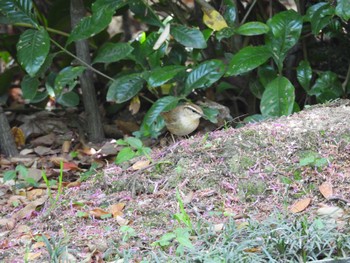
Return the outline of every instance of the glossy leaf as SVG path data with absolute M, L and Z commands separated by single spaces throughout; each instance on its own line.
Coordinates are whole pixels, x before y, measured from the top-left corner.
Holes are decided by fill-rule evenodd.
M 315 95 L 318 102 L 320 103 L 335 99 L 340 97 L 343 94 L 341 82 L 338 79 L 337 75 L 332 72 L 328 71 L 321 74 L 312 87 L 308 94 L 311 95 Z
M 97 54 L 93 61 L 93 63 L 109 63 L 118 61 L 123 59 L 127 57 L 133 50 L 129 43 L 106 43 L 99 49 Z
M 249 22 L 242 25 L 237 29 L 236 28 L 236 33 L 242 35 L 247 36 L 251 36 L 264 34 L 268 32 L 269 31 L 269 27 L 265 24 L 260 22 Z
M 170 66 L 166 66 L 152 70 L 149 75 L 147 79 L 148 85 L 151 87 L 156 87 L 160 86 L 164 84 L 175 77 L 179 72 L 183 71 L 187 68 L 183 66 L 173 65 L 168 65 Z
M 302 17 L 298 13 L 293 10 L 289 10 L 287 11 L 281 12 L 275 15 L 270 19 L 268 20 L 267 25 L 270 27 L 270 31 L 266 34 L 266 45 L 269 49 L 276 64 L 277 64 L 279 71 L 281 71 L 283 67 L 283 62 L 288 52 L 298 41 L 301 33 L 302 27 Z
M 100 10 L 117 10 L 124 6 L 130 2 L 130 0 L 96 0 L 92 5 L 92 12 L 95 13 L 99 11 Z
M 168 111 L 176 107 L 180 99 L 176 97 L 171 96 L 167 96 L 157 100 L 148 111 L 145 116 L 143 122 L 144 123 L 148 125 L 152 125 L 157 119 L 160 115 L 161 112 Z
M 172 25 L 170 32 L 173 37 L 174 37 L 176 41 L 185 46 L 200 49 L 202 49 L 207 47 L 207 45 L 203 35 L 200 30 L 196 29 L 197 28 L 192 28 L 181 25 Z
M 17 57 L 21 66 L 25 69 L 28 74 L 33 77 L 39 71 L 45 60 L 49 52 L 50 46 L 50 40 L 49 36 L 47 32 L 43 27 L 38 30 L 32 29 L 25 30 L 21 35 L 16 47 L 17 49 Z
M 65 92 L 60 95 L 57 99 L 57 103 L 58 103 L 63 106 L 68 107 L 74 107 L 78 105 L 79 103 L 79 98 L 78 94 L 72 91 L 68 91 L 70 92 Z
M 263 64 L 271 57 L 271 54 L 269 50 L 266 46 L 249 46 L 242 49 L 236 54 L 234 55 L 229 64 L 228 69 L 226 73 L 227 76 L 236 75 L 242 74 L 254 69 Z
M 164 26 L 162 22 L 152 8 L 147 3 L 147 1 L 139 0 L 131 0 L 129 4 L 130 9 L 135 15 L 139 20 L 147 24 L 159 27 L 163 27 Z
M 264 87 L 265 87 L 272 81 L 276 78 L 277 78 L 277 73 L 275 69 L 272 66 L 268 65 L 264 65 L 258 68 L 258 74 L 259 80 Z
M 227 27 L 217 32 L 216 33 L 215 35 L 218 40 L 219 41 L 220 41 L 225 38 L 228 38 L 234 35 L 235 33 L 235 29 L 231 27 Z
M 235 6 L 233 1 L 229 0 L 224 0 L 225 6 L 226 7 L 225 10 L 224 17 L 229 26 L 234 26 L 236 21 L 237 14 L 237 10 Z
M 288 115 L 292 113 L 295 99 L 294 87 L 287 78 L 283 77 L 278 77 L 267 85 L 264 92 L 261 100 L 260 109 L 263 116 L 277 116 Z
M 69 91 L 70 91 L 75 87 L 78 82 L 78 77 L 82 74 L 85 69 L 85 67 L 81 66 L 74 67 L 68 66 L 60 71 L 58 75 L 56 77 L 54 83 L 54 91 L 56 95 L 60 95 L 64 88 L 68 87 Z
M 304 90 L 308 92 L 310 88 L 310 84 L 312 76 L 312 70 L 310 65 L 308 61 L 307 61 L 304 60 L 300 62 L 298 67 L 297 68 L 297 78 L 299 82 L 304 89 Z
M 142 89 L 145 82 L 144 80 L 139 73 L 134 73 L 115 79 L 110 85 L 107 94 L 107 101 L 114 101 L 117 103 L 121 103 L 129 100 L 139 93 L 138 92 Z
M 8 19 L 11 24 L 22 23 L 30 24 L 31 25 L 35 27 L 38 27 L 38 23 L 32 11 L 32 0 L 23 0 L 19 1 L 11 0 L 0 0 L 0 14 L 2 14 Z
M 36 95 L 40 82 L 37 78 L 33 78 L 27 75 L 23 78 L 23 79 L 21 83 L 21 87 L 23 95 L 23 98 L 27 100 L 32 100 Z
M 337 0 L 337 5 L 335 11 L 336 15 L 337 15 L 343 19 L 344 21 L 348 21 L 350 18 L 350 1 L 348 0 Z
M 335 13 L 335 9 L 329 3 L 325 2 L 321 2 L 311 6 L 307 11 L 306 15 L 305 16 L 305 20 L 310 22 L 311 23 L 312 33 L 316 35 L 325 27 L 329 24 L 332 18 L 332 17 Z
M 110 23 L 112 19 L 113 15 L 115 11 L 112 9 L 100 9 L 91 16 L 85 17 L 74 27 L 67 41 L 67 45 L 75 41 L 88 38 L 91 37 L 100 32 L 107 27 Z
M 186 79 L 185 88 L 183 93 L 186 97 L 190 93 L 191 93 L 193 89 L 200 88 L 207 88 L 217 81 L 222 77 L 225 72 L 225 66 L 222 61 L 218 60 L 209 60 L 200 64 L 191 71 Z

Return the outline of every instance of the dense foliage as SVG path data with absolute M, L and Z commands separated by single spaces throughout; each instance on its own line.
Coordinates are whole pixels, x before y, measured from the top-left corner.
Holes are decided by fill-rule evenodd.
M 205 96 L 229 107 L 233 116 L 247 113 L 251 115 L 246 121 L 291 114 L 308 104 L 349 96 L 349 34 L 350 2 L 346 0 L 330 1 L 296 1 L 295 10 L 289 8 L 285 1 L 276 1 L 270 6 L 270 1 L 237 1 L 227 0 L 207 2 L 200 0 L 194 2 L 162 0 L 150 4 L 142 0 L 106 0 L 84 1 L 89 14 L 71 30 L 69 24 L 69 1 L 0 0 L 1 23 L 8 25 L 7 30 L 1 35 L 0 48 L 2 60 L 6 62 L 6 67 L 0 78 L 0 103 L 5 103 L 7 93 L 14 79 L 20 78 L 23 95 L 27 102 L 43 106 L 50 99 L 54 98 L 56 103 L 66 107 L 72 107 L 81 104 L 77 78 L 88 68 L 96 73 L 96 86 L 100 87 L 99 94 L 103 95 L 101 100 L 124 105 L 128 104 L 142 106 L 147 110 L 138 135 L 156 137 L 165 125 L 160 113 L 175 107 L 181 99 L 199 99 Z M 84 39 L 89 39 L 92 58 L 91 66 L 75 56 L 72 43 Z M 123 32 L 112 36 L 106 32 L 114 16 L 121 16 L 123 21 Z M 13 58 L 16 63 L 10 63 Z M 208 115 L 215 113 L 207 111 Z

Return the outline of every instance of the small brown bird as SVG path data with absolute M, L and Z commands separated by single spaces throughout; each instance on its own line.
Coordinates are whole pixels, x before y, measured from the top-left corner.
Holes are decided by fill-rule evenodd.
M 167 112 L 162 112 L 161 114 L 165 121 L 166 126 L 169 131 L 173 134 L 179 136 L 184 136 L 189 134 L 196 130 L 199 124 L 200 119 L 203 115 L 202 109 L 198 106 L 194 104 L 190 103 L 186 103 L 181 105 L 180 105 L 173 109 Z

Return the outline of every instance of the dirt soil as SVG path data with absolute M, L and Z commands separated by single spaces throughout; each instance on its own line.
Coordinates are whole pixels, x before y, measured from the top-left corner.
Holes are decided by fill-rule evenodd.
M 70 262 L 101 262 L 101 257 L 112 258 L 119 250 L 130 249 L 137 252 L 150 251 L 154 248 L 150 245 L 165 233 L 173 230 L 180 224 L 172 217 L 179 209 L 176 193 L 178 189 L 185 205 L 185 209 L 192 221 L 205 220 L 215 224 L 225 223 L 228 219 L 227 215 L 233 215 L 237 222 L 243 221 L 247 218 L 262 220 L 275 211 L 288 211 L 293 203 L 306 198 L 311 198 L 311 204 L 302 212 L 312 218 L 321 204 L 338 204 L 336 200 L 331 202 L 322 195 L 318 188 L 323 182 L 328 182 L 332 185 L 334 194 L 344 200 L 350 200 L 350 100 L 339 100 L 329 104 L 315 106 L 293 115 L 250 125 L 238 129 L 228 128 L 180 140 L 168 147 L 152 149 L 152 163 L 135 171 L 131 166 L 140 159 L 118 166 L 111 164 L 102 171 L 98 171 L 78 187 L 65 188 L 56 204 L 50 198 L 34 213 L 17 222 L 11 227 L 1 226 L 1 234 L 0 262 L 24 262 L 25 255 L 34 257 L 30 262 L 49 262 L 46 245 L 39 245 L 38 237 L 44 235 L 58 248 L 60 241 L 69 247 Z M 113 204 L 120 208 L 119 216 L 98 219 L 99 209 L 107 211 Z M 7 219 L 21 208 L 15 206 L 10 212 L 4 205 L 0 211 L 2 217 Z M 121 225 L 126 225 L 135 230 L 131 239 L 121 230 Z M 53 191 L 52 196 L 56 197 L 57 191 Z

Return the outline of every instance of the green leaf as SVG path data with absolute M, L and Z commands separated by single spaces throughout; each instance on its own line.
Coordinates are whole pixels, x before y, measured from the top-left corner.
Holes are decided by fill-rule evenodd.
M 307 11 L 306 15 L 305 16 L 305 20 L 310 22 L 311 24 L 312 33 L 317 36 L 321 30 L 329 24 L 332 18 L 332 17 L 335 13 L 335 9 L 328 3 L 326 2 L 322 2 L 311 6 Z
M 194 68 L 189 74 L 186 80 L 185 85 L 185 89 L 183 93 L 186 96 L 191 93 L 193 89 L 202 88 L 207 88 L 217 81 L 222 77 L 225 72 L 225 67 L 224 63 L 220 60 L 213 59 L 203 62 Z
M 163 235 L 162 235 L 160 239 L 151 244 L 153 246 L 158 246 L 156 245 L 163 247 L 169 246 L 171 242 L 175 237 L 176 239 L 176 235 L 172 232 L 168 232 L 170 233 L 167 233 Z
M 301 33 L 302 27 L 302 16 L 293 10 L 288 10 L 277 14 L 267 21 L 267 24 L 270 28 L 270 30 L 266 36 L 266 45 L 269 49 L 275 62 L 277 65 L 280 72 L 282 71 L 283 66 L 283 62 L 288 52 L 298 41 Z
M 118 61 L 123 59 L 127 57 L 133 50 L 129 43 L 106 43 L 99 49 L 96 56 L 93 61 L 93 63 L 109 63 Z
M 137 138 L 133 137 L 127 137 L 125 140 L 132 148 L 139 149 L 143 147 L 143 144 L 141 140 Z
M 77 78 L 82 74 L 85 69 L 85 67 L 81 66 L 74 67 L 68 66 L 60 71 L 58 75 L 57 75 L 55 79 L 54 84 L 55 95 L 58 96 L 63 90 L 67 85 L 70 92 L 74 87 L 75 87 L 78 82 Z
M 268 84 L 269 83 L 276 78 L 277 78 L 277 73 L 273 67 L 269 65 L 262 65 L 262 66 L 258 68 L 258 74 L 259 80 L 264 87 L 266 87 Z
M 58 103 L 63 106 L 68 107 L 74 107 L 78 105 L 80 100 L 78 94 L 72 91 L 68 91 L 70 92 L 65 92 L 61 93 L 61 94 L 57 99 L 57 103 Z
M 92 4 L 92 12 L 95 13 L 99 11 L 100 10 L 111 10 L 115 11 L 121 8 L 130 2 L 132 1 L 124 0 L 98 0 Z
M 267 85 L 264 92 L 262 97 L 260 106 L 261 112 L 264 116 L 278 116 L 287 115 L 292 114 L 295 97 L 294 91 L 294 87 L 287 78 L 283 77 L 278 77 Z
M 266 46 L 249 46 L 242 49 L 236 54 L 234 55 L 229 64 L 228 69 L 226 73 L 227 76 L 237 75 L 250 71 L 263 64 L 271 57 L 271 54 L 269 50 Z
M 130 10 L 134 13 L 136 18 L 145 23 L 151 25 L 158 27 L 162 27 L 164 26 L 158 15 L 154 12 L 154 9 L 150 7 L 147 3 L 147 1 L 141 0 L 131 0 L 129 4 L 129 6 Z
M 29 29 L 22 33 L 16 47 L 17 49 L 17 57 L 21 66 L 25 69 L 28 74 L 32 77 L 39 71 L 45 60 L 49 52 L 50 46 L 50 40 L 49 36 L 47 32 L 44 28 L 40 28 L 39 30 Z
M 190 238 L 190 229 L 186 228 L 176 228 L 174 231 L 174 232 L 176 235 L 176 240 L 182 245 L 189 248 L 194 248 L 194 246 L 191 241 Z
M 343 19 L 344 21 L 348 21 L 350 18 L 350 1 L 348 0 L 337 0 L 337 5 L 335 11 L 336 15 L 337 15 Z
M 235 33 L 235 29 L 231 27 L 226 27 L 221 30 L 217 32 L 216 31 L 215 37 L 216 37 L 218 41 L 220 41 L 225 38 L 228 38 L 234 35 Z
M 297 68 L 297 78 L 299 82 L 306 92 L 308 92 L 310 89 L 310 84 L 312 76 L 312 70 L 310 65 L 308 61 L 304 60 L 300 62 L 298 67 Z
M 88 38 L 91 37 L 100 32 L 107 27 L 110 23 L 112 19 L 114 13 L 114 9 L 101 9 L 94 13 L 93 14 L 93 15 L 88 17 L 84 17 L 73 29 L 67 41 L 67 45 L 75 41 Z
M 249 22 L 242 25 L 237 29 L 234 31 L 238 34 L 246 36 L 252 36 L 264 34 L 268 32 L 270 28 L 265 24 L 260 22 Z
M 12 170 L 4 172 L 3 178 L 4 182 L 12 180 L 16 180 L 15 179 L 17 175 L 16 171 Z
M 142 89 L 145 82 L 144 80 L 139 73 L 134 73 L 115 79 L 110 85 L 107 94 L 107 101 L 114 101 L 117 103 L 121 103 L 129 100 L 135 96 Z
M 120 164 L 122 163 L 130 160 L 135 157 L 135 152 L 129 147 L 125 147 L 119 152 L 116 158 L 115 164 Z
M 36 95 L 40 82 L 37 78 L 33 78 L 27 75 L 23 78 L 23 79 L 21 83 L 21 87 L 23 95 L 23 98 L 27 100 L 32 100 Z
M 203 35 L 200 30 L 199 30 L 195 28 L 191 28 L 181 25 L 172 25 L 170 31 L 171 35 L 175 38 L 176 41 L 185 46 L 199 49 L 203 49 L 207 47 L 207 45 Z
M 236 21 L 237 15 L 237 10 L 233 1 L 229 0 L 224 0 L 225 7 L 224 18 L 226 22 L 227 22 L 229 26 L 234 26 Z
M 157 119 L 159 116 L 160 118 L 160 113 L 164 111 L 168 111 L 176 107 L 180 99 L 176 97 L 171 96 L 167 96 L 157 100 L 148 111 L 145 116 L 143 122 L 144 123 L 148 125 L 152 125 Z
M 338 98 L 343 94 L 342 86 L 336 74 L 332 72 L 328 71 L 321 74 L 312 87 L 308 94 L 311 95 L 315 95 L 317 100 L 317 102 L 321 103 Z
M 38 103 L 44 100 L 48 97 L 48 93 L 45 89 L 44 91 L 38 91 L 35 96 L 35 97 L 31 99 L 31 103 Z
M 22 23 L 29 24 L 37 28 L 38 27 L 38 23 L 32 11 L 32 0 L 0 0 L 0 13 L 1 13 L 9 20 L 11 24 Z
M 162 85 L 164 84 L 175 77 L 179 72 L 183 71 L 187 68 L 186 67 L 178 65 L 168 65 L 170 66 L 166 66 L 152 70 L 149 75 L 147 79 L 148 85 L 153 88 L 153 87 L 157 87 Z

